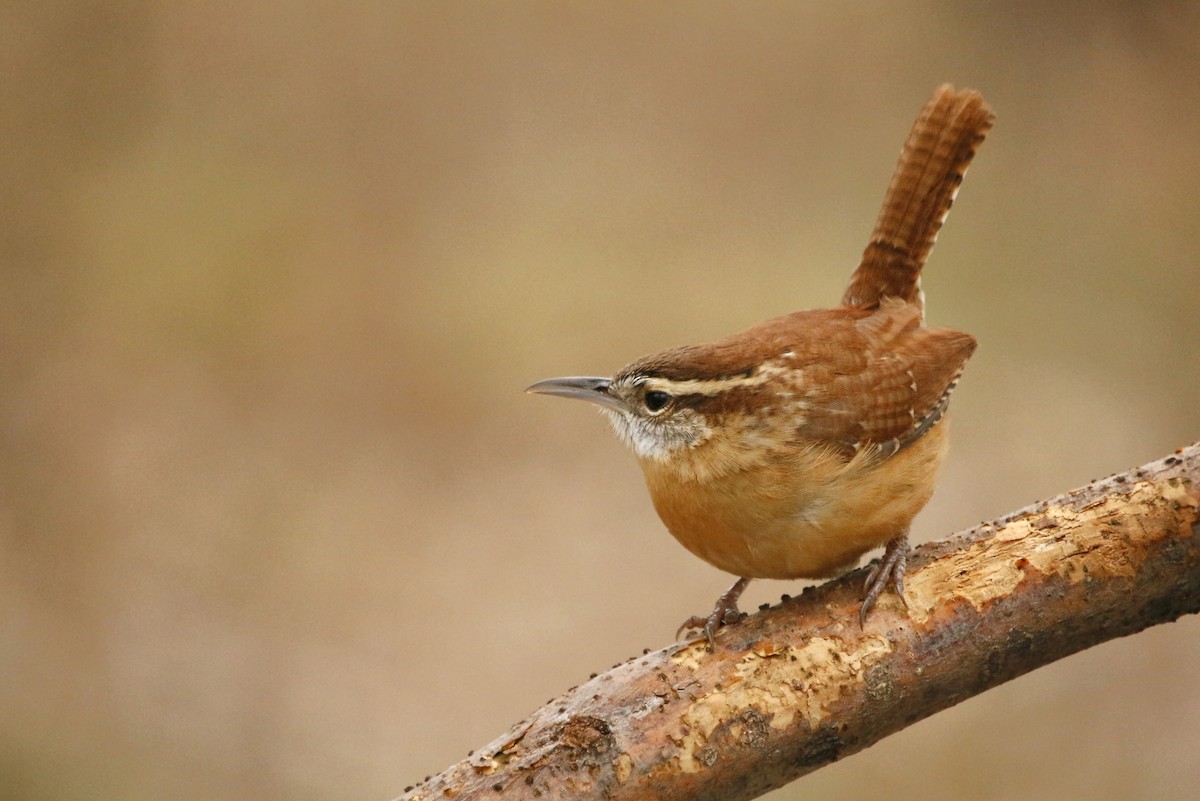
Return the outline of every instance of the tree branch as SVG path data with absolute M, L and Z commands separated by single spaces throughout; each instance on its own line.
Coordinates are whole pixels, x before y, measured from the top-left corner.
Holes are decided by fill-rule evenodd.
M 1019 675 L 1099 643 L 1200 610 L 1200 527 L 1197 523 L 1200 486 L 1199 443 L 1159 461 L 1098 482 L 915 550 L 906 581 L 907 611 L 895 594 L 886 593 L 862 630 L 856 621 L 863 577 L 860 569 L 721 630 L 711 654 L 702 640 L 662 649 L 621 665 L 565 693 L 468 758 L 405 793 L 407 799 L 517 798 L 692 799 L 748 799 L 780 786 L 819 767 L 856 752 L 917 721 Z

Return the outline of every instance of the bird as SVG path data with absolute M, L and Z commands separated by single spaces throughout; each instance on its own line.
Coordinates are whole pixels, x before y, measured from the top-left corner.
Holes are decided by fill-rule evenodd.
M 742 618 L 737 601 L 752 579 L 817 579 L 838 576 L 855 567 L 865 552 L 883 546 L 883 556 L 868 573 L 859 614 L 860 626 L 889 584 L 903 597 L 911 521 L 929 500 L 948 445 L 948 404 L 977 341 L 968 333 L 926 325 L 921 272 L 972 160 L 996 118 L 978 91 L 939 86 L 920 111 L 901 152 L 870 239 L 838 307 L 798 311 L 766 321 L 714 342 L 676 347 L 639 358 L 609 377 L 575 376 L 535 382 L 526 392 L 588 401 L 601 409 L 641 466 L 655 510 L 670 533 L 691 553 L 737 578 L 706 616 L 689 617 L 676 634 L 695 629 L 714 647 L 717 630 Z

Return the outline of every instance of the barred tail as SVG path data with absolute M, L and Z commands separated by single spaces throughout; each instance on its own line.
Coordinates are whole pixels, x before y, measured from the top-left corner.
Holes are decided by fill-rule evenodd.
M 967 90 L 957 92 L 948 83 L 938 88 L 922 109 L 904 146 L 886 194 L 873 234 L 842 301 L 845 306 L 875 308 L 883 297 L 897 297 L 923 308 L 923 295 L 920 288 L 920 272 L 952 204 L 967 168 L 996 117 L 978 92 Z

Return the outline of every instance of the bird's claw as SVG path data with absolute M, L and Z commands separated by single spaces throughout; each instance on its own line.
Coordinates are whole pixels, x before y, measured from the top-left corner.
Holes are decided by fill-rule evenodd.
M 693 616 L 686 620 L 677 631 L 676 639 L 680 639 L 681 635 L 688 630 L 696 630 L 702 633 L 709 643 L 710 650 L 715 647 L 715 633 L 722 626 L 739 622 L 744 616 L 735 603 L 726 605 L 719 602 L 707 617 Z
M 864 585 L 865 597 L 860 609 L 860 626 L 864 626 L 868 615 L 880 595 L 891 583 L 907 609 L 907 603 L 904 596 L 904 578 L 909 547 L 906 533 L 890 540 L 880 561 L 870 568 Z
M 706 617 L 694 616 L 685 621 L 681 627 L 677 630 L 676 639 L 680 638 L 683 632 L 689 629 L 700 630 L 708 641 L 710 651 L 715 647 L 715 633 L 721 626 L 736 623 L 744 617 L 737 605 L 737 600 L 750 582 L 750 578 L 744 577 L 739 579 L 723 594 L 718 598 L 711 613 Z

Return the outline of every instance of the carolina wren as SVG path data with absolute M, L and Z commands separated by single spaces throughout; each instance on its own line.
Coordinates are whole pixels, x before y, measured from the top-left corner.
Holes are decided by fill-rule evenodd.
M 995 119 L 979 93 L 943 85 L 923 107 L 902 150 L 873 233 L 839 308 L 792 312 L 713 343 L 678 347 L 641 358 L 610 377 L 566 377 L 537 382 L 527 392 L 587 400 L 598 405 L 640 462 L 655 508 L 671 534 L 687 549 L 714 566 L 740 577 L 705 618 L 692 617 L 679 629 L 700 628 L 711 643 L 716 629 L 741 618 L 736 601 L 751 579 L 829 578 L 853 567 L 867 550 L 886 545 L 882 559 L 868 577 L 859 620 L 863 622 L 881 592 L 892 583 L 902 598 L 910 522 L 932 496 L 935 476 L 947 449 L 947 404 L 976 342 L 968 333 L 925 326 L 920 274 L 968 166 Z

